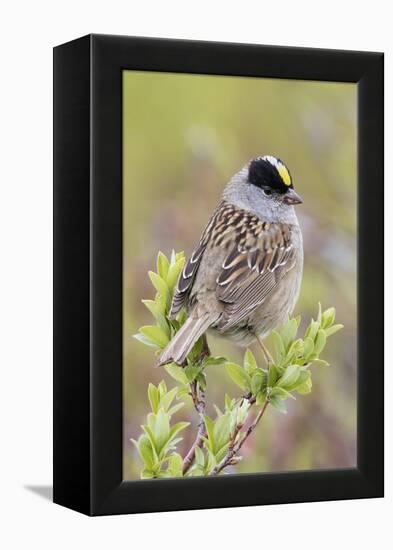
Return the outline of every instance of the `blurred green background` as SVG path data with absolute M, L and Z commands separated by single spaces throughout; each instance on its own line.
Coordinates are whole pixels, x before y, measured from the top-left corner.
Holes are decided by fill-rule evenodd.
M 297 210 L 304 237 L 305 261 L 302 289 L 295 313 L 301 313 L 305 324 L 316 312 L 318 301 L 325 307 L 336 306 L 338 320 L 346 328 L 330 339 L 324 356 L 333 366 L 313 368 L 313 392 L 290 402 L 287 416 L 270 409 L 258 429 L 243 448 L 244 459 L 233 472 L 262 472 L 351 467 L 356 465 L 356 106 L 356 84 L 123 71 L 123 141 L 124 215 L 123 219 L 124 293 L 123 351 L 124 363 L 124 479 L 139 479 L 141 463 L 130 438 L 138 438 L 148 409 L 147 388 L 149 382 L 157 383 L 164 377 L 169 387 L 175 385 L 163 369 L 153 369 L 154 352 L 131 337 L 139 327 L 150 323 L 150 315 L 141 302 L 141 298 L 152 298 L 154 293 L 147 276 L 148 269 L 154 269 L 158 249 L 169 255 L 172 248 L 191 253 L 229 178 L 253 157 L 270 154 L 280 157 L 290 168 L 295 188 L 305 201 Z M 210 367 L 208 371 L 207 413 L 214 416 L 211 402 L 222 408 L 225 391 L 234 396 L 240 395 L 221 367 Z M 224 341 L 210 339 L 212 352 L 240 362 L 243 351 Z M 196 416 L 192 406 L 184 408 L 175 416 L 196 423 Z M 191 445 L 194 433 L 188 429 L 180 451 Z M 259 359 L 259 349 L 253 349 Z

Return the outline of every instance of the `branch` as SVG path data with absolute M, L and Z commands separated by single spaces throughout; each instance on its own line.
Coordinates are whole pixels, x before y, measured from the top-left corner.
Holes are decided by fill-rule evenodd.
M 310 393 L 312 386 L 311 373 L 308 367 L 313 363 L 328 364 L 319 358 L 326 344 L 326 339 L 344 327 L 340 324 L 335 324 L 335 309 L 331 307 L 323 311 L 319 303 L 317 318 L 311 320 L 302 338 L 297 337 L 301 316 L 289 319 L 279 332 L 273 331 L 276 364 L 261 338 L 257 337 L 267 366 L 267 377 L 265 369 L 260 369 L 252 352 L 247 350 L 244 357 L 243 366 L 224 360 L 226 370 L 235 384 L 243 390 L 248 389 L 247 394 L 235 399 L 225 398 L 225 414 L 218 413 L 216 420 L 208 419 L 213 423 L 212 444 L 214 449 L 214 428 L 220 422 L 220 433 L 225 433 L 225 441 L 228 446 L 226 455 L 209 474 L 215 476 L 228 466 L 237 464 L 241 458 L 239 452 L 260 421 L 269 403 L 281 412 L 286 408 L 280 401 L 292 396 L 292 391 L 302 395 Z M 177 477 L 186 474 L 194 462 L 197 448 L 203 448 L 206 439 L 205 391 L 206 387 L 205 366 L 223 363 L 221 356 L 210 362 L 203 360 L 211 355 L 205 333 L 193 349 L 185 364 L 178 367 L 191 366 L 190 373 L 194 372 L 197 379 L 192 381 L 189 372 L 186 380 L 170 369 L 165 369 L 175 381 L 188 386 L 198 418 L 194 442 L 182 461 L 170 442 L 166 447 L 164 460 L 153 456 L 155 441 L 161 441 L 165 434 L 165 427 L 180 406 L 170 407 L 175 395 L 173 389 L 168 392 L 164 380 L 157 386 L 149 385 L 148 393 L 153 415 L 165 417 L 165 422 L 158 422 L 155 431 L 149 435 L 153 443 L 146 445 L 147 434 L 141 434 L 138 441 L 134 441 L 143 464 L 141 477 L 158 477 L 162 474 Z M 176 324 L 171 319 L 169 305 L 173 299 L 176 283 L 185 264 L 184 252 L 172 253 L 170 259 L 160 252 L 157 257 L 157 272 L 149 272 L 150 279 L 155 289 L 155 299 L 142 301 L 154 318 L 154 324 L 141 327 L 135 338 L 144 344 L 163 351 L 173 335 L 173 331 L 178 332 L 180 319 Z M 218 454 L 222 456 L 221 449 L 212 454 L 211 446 L 205 445 L 208 454 L 204 453 L 203 474 L 210 466 L 210 455 L 214 454 L 216 463 Z M 250 425 L 250 407 L 244 405 L 246 400 L 250 405 L 264 403 Z M 189 422 L 181 422 L 175 425 L 178 431 L 188 426 Z M 235 422 L 232 414 L 234 407 L 238 407 Z M 169 323 L 162 323 L 163 315 Z M 187 315 L 183 310 L 181 321 Z M 166 470 L 161 467 L 168 463 Z M 221 416 L 226 416 L 222 422 Z
M 199 416 L 198 427 L 196 438 L 193 444 L 183 460 L 183 476 L 188 471 L 194 460 L 195 456 L 195 449 L 198 447 L 202 447 L 203 442 L 203 438 L 206 434 L 206 431 L 204 419 L 206 405 L 205 402 L 205 393 L 198 382 L 194 380 L 190 385 L 190 393 L 196 410 Z M 203 361 L 203 359 L 211 354 L 207 341 L 206 334 L 202 334 L 202 348 L 199 357 L 199 361 Z
M 226 455 L 222 461 L 213 469 L 210 475 L 218 475 L 223 469 L 229 465 L 233 464 L 233 460 L 242 447 L 246 440 L 252 433 L 258 424 L 264 414 L 269 402 L 265 401 L 264 405 L 260 410 L 252 423 L 244 433 L 243 431 L 243 436 L 237 443 L 230 446 Z M 238 431 L 235 431 L 233 441 L 235 440 L 237 435 Z
M 194 406 L 199 416 L 198 427 L 196 438 L 193 444 L 183 460 L 183 475 L 185 475 L 191 466 L 194 460 L 195 456 L 195 451 L 197 447 L 201 447 L 203 443 L 203 438 L 206 433 L 204 418 L 205 410 L 205 394 L 198 383 L 195 381 L 190 384 L 191 392 L 191 396 L 193 400 Z

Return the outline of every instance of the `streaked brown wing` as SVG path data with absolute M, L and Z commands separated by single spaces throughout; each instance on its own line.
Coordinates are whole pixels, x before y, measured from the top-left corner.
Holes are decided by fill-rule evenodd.
M 217 228 L 224 213 L 228 210 L 228 206 L 224 206 L 222 202 L 214 212 L 203 232 L 199 243 L 189 259 L 180 275 L 175 293 L 172 302 L 170 314 L 170 318 L 174 319 L 182 307 L 186 305 L 198 270 L 200 265 L 203 254 L 214 232 Z
M 245 317 L 256 307 L 261 305 L 280 280 L 295 264 L 295 260 L 290 228 L 285 224 L 270 224 L 259 221 L 254 227 L 246 232 L 241 241 L 237 242 L 223 263 L 221 272 L 217 278 L 216 294 L 218 299 L 225 303 L 224 312 L 218 324 L 218 330 L 226 330 L 235 325 Z
M 207 244 L 201 241 L 189 259 L 180 275 L 175 293 L 172 302 L 170 314 L 170 318 L 174 319 L 181 309 L 186 303 L 188 298 L 197 272 L 199 267 L 202 256 Z

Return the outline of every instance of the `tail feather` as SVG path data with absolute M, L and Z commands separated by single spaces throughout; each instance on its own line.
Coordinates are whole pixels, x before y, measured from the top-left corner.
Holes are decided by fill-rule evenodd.
M 185 361 L 188 354 L 197 340 L 215 320 L 208 312 L 200 317 L 196 318 L 189 317 L 181 328 L 169 343 L 158 359 L 156 366 L 161 366 L 173 362 L 182 365 Z

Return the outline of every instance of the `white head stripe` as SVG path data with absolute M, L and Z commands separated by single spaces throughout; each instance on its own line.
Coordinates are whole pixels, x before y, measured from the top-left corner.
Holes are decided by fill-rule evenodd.
M 265 155 L 267 156 L 263 156 L 262 159 L 267 161 L 272 165 L 278 169 L 279 162 L 278 159 L 270 155 Z

